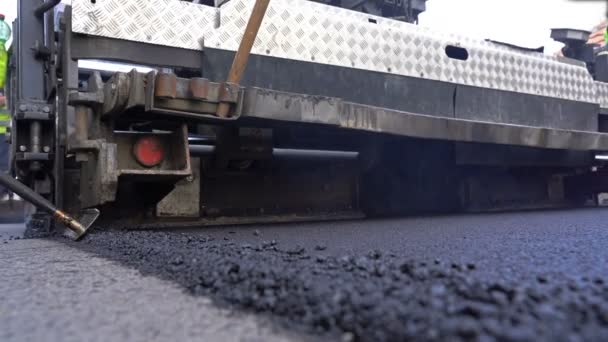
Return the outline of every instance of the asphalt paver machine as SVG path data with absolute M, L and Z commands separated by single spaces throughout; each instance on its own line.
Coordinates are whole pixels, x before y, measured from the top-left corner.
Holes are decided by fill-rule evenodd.
M 549 207 L 587 204 L 608 187 L 603 153 L 608 150 L 608 84 L 603 82 L 606 61 L 601 53 L 581 44 L 587 32 L 555 30 L 555 38 L 569 44 L 568 57 L 552 57 L 538 51 L 487 40 L 476 40 L 415 25 L 418 14 L 424 10 L 424 1 L 313 2 L 300 0 L 233 0 L 211 3 L 170 0 L 74 0 L 66 7 L 57 1 L 21 0 L 14 28 L 8 91 L 11 114 L 11 174 L 38 194 L 71 213 L 86 208 L 101 208 L 103 222 L 133 227 L 167 227 L 352 218 L 368 216 Z M 97 70 L 82 65 L 88 59 L 139 66 L 122 72 Z M 46 215 L 35 215 L 32 221 L 44 226 Z

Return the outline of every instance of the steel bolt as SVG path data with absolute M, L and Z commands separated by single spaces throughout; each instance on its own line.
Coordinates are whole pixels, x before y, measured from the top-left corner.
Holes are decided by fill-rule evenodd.
M 27 151 L 27 147 L 25 145 L 21 145 L 19 148 L 20 151 L 23 152 Z
M 23 111 L 22 112 L 27 110 L 28 106 L 27 108 L 27 105 L 23 104 L 20 104 L 19 107 L 19 111 Z
M 51 149 L 50 148 L 49 146 L 45 146 L 44 145 L 43 150 L 45 153 L 49 153 Z
M 43 112 L 45 113 L 49 113 L 50 111 L 50 107 L 45 105 L 42 109 Z
M 37 105 L 34 105 L 32 108 L 33 111 L 36 112 L 40 109 L 39 108 Z

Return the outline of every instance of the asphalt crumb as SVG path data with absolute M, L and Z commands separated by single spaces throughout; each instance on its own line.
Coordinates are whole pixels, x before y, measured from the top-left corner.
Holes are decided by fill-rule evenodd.
M 359 255 L 324 255 L 322 245 L 309 250 L 299 246 L 282 248 L 280 241 L 262 241 L 257 244 L 244 244 L 225 239 L 215 239 L 201 234 L 137 231 L 95 232 L 78 243 L 66 241 L 74 246 L 120 262 L 137 269 L 144 275 L 152 275 L 179 283 L 192 294 L 209 296 L 221 304 L 271 316 L 283 325 L 315 334 L 337 336 L 344 341 L 393 341 L 406 340 L 441 341 L 608 341 L 608 282 L 602 278 L 571 277 L 567 275 L 539 274 L 530 275 L 528 282 L 511 283 L 504 281 L 488 282 L 475 279 L 474 273 L 480 269 L 474 262 L 463 264 L 437 259 L 426 262 L 402 259 L 394 255 L 375 250 Z

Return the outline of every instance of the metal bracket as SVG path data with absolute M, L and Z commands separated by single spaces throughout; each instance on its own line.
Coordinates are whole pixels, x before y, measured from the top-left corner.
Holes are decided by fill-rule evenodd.
M 52 159 L 50 154 L 48 153 L 43 153 L 23 152 L 17 152 L 15 156 L 16 161 L 48 161 Z
M 50 49 L 40 42 L 40 41 L 36 40 L 34 44 L 31 48 L 36 58 L 36 59 L 43 60 L 49 60 L 52 54 Z
M 186 117 L 195 119 L 226 120 L 236 120 L 240 115 L 242 96 L 242 88 L 233 83 L 216 83 L 204 78 L 180 78 L 171 73 L 157 73 L 151 72 L 146 75 L 145 106 L 146 111 L 169 115 Z M 216 116 L 217 108 L 222 103 L 233 105 L 234 111 L 230 117 L 223 118 Z M 133 82 L 131 86 L 139 86 Z
M 97 152 L 107 143 L 106 139 L 83 140 L 73 139 L 68 139 L 68 145 L 67 152 L 71 153 L 84 152 Z
M 219 102 L 223 103 L 234 104 L 238 102 L 238 99 L 240 90 L 240 86 L 237 83 L 225 82 L 220 84 L 218 98 Z
M 96 106 L 100 106 L 104 104 L 103 90 L 101 89 L 95 92 L 84 92 L 74 91 L 69 94 L 68 98 L 69 102 L 68 103 L 73 106 L 82 105 L 92 107 Z
M 53 105 L 40 101 L 25 101 L 19 103 L 16 107 L 16 112 L 14 116 L 15 120 L 32 120 L 43 121 L 52 120 L 54 117 L 55 110 Z
M 53 142 L 53 137 L 48 134 L 48 127 L 54 124 L 55 116 L 55 107 L 43 100 L 24 100 L 17 103 L 14 108 L 13 121 L 11 127 L 11 140 L 13 155 L 13 160 L 20 165 L 19 169 L 25 170 L 28 164 L 27 169 L 35 172 L 40 170 L 42 165 L 53 160 L 54 153 L 52 150 Z

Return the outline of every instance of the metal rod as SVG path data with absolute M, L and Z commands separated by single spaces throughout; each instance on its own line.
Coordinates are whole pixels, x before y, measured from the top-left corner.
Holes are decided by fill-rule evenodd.
M 327 160 L 353 160 L 358 159 L 359 153 L 355 151 L 344 151 L 322 150 L 289 149 L 285 149 L 275 148 L 273 151 L 273 157 L 281 159 L 304 159 Z
M 76 140 L 80 142 L 84 141 L 88 139 L 88 107 L 84 106 L 76 106 L 75 113 L 75 136 Z
M 84 226 L 74 219 L 54 206 L 51 202 L 47 200 L 31 189 L 24 184 L 13 178 L 4 172 L 0 172 L 0 184 L 11 191 L 40 209 L 48 213 L 53 215 L 54 218 L 76 233 L 76 239 L 81 238 L 86 232 L 88 227 Z
M 354 160 L 358 158 L 360 152 L 352 151 L 315 150 L 303 149 L 293 149 L 273 148 L 272 155 L 274 158 L 281 159 L 304 159 L 327 160 Z M 212 145 L 190 145 L 189 148 L 190 154 L 197 156 L 210 155 L 215 153 L 216 147 Z
M 41 123 L 38 121 L 32 121 L 30 124 L 30 151 L 33 153 L 40 153 L 41 149 Z M 39 171 L 41 167 L 41 163 L 37 161 L 33 161 L 29 166 L 30 170 L 35 171 Z
M 42 15 L 52 8 L 58 5 L 62 1 L 60 0 L 50 0 L 43 3 L 39 6 L 34 9 L 34 15 L 35 13 L 37 17 L 43 16 Z
M 191 155 L 201 156 L 206 155 L 214 154 L 216 149 L 216 147 L 211 145 L 190 145 L 189 147 L 189 151 Z
M 41 16 L 48 11 L 53 8 L 61 2 L 61 0 L 50 0 L 43 3 L 34 9 L 34 11 L 35 15 L 39 17 Z
M 228 77 L 227 82 L 237 84 L 239 83 L 244 73 L 251 51 L 267 9 L 269 5 L 269 0 L 256 0 L 250 17 L 246 27 L 240 44 L 233 61 Z M 231 105 L 222 101 L 217 108 L 217 115 L 223 118 L 227 116 Z
M 39 121 L 32 121 L 30 125 L 30 151 L 33 153 L 39 153 L 40 151 L 40 145 L 41 137 L 40 139 L 41 130 L 41 126 Z

